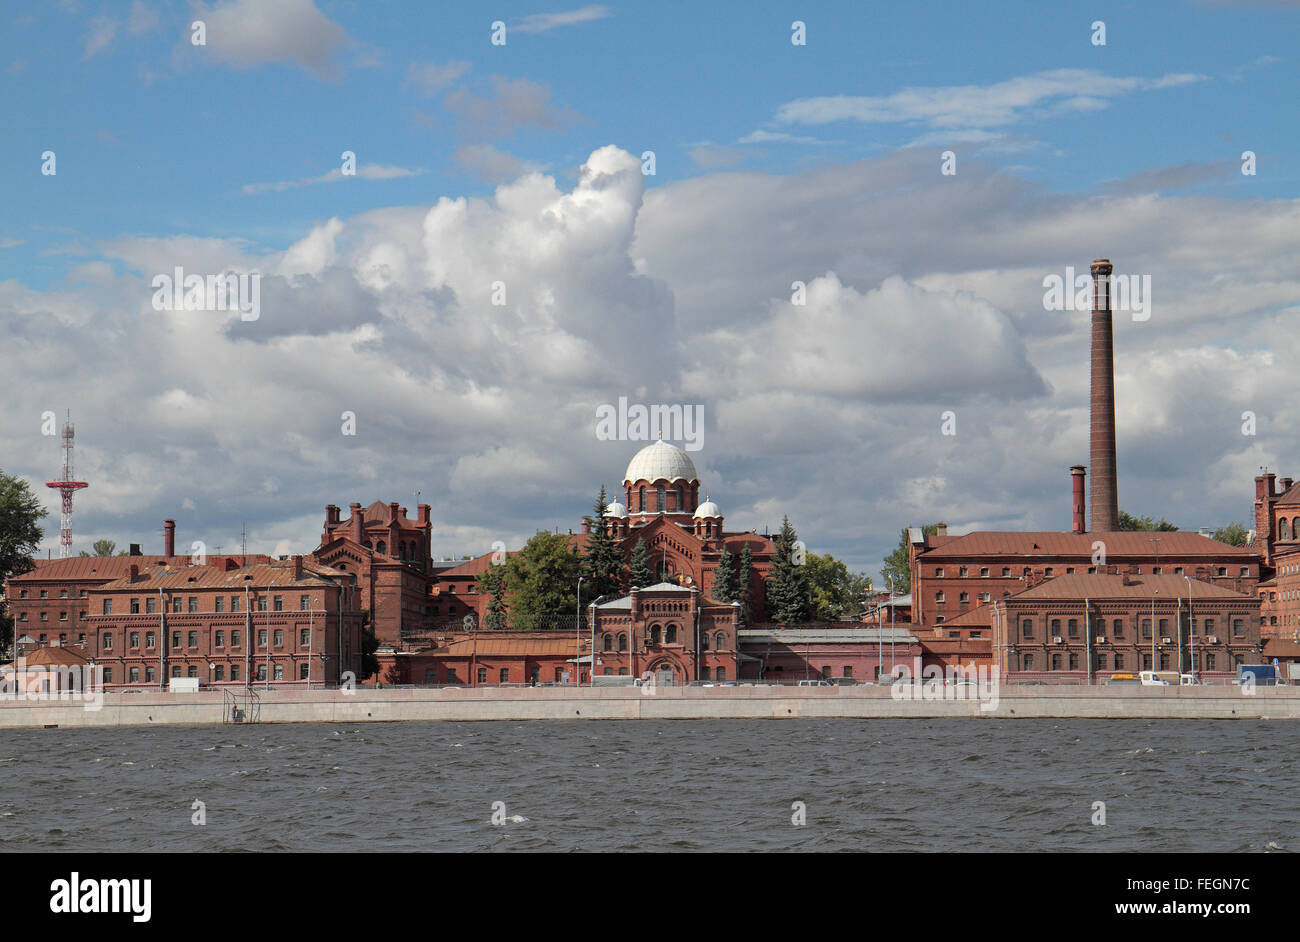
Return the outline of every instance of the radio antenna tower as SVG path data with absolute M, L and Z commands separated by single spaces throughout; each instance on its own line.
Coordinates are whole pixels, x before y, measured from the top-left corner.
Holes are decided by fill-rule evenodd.
M 73 479 L 73 462 L 72 457 L 75 431 L 68 410 L 67 419 L 62 432 L 62 446 L 64 458 L 61 480 L 45 482 L 47 487 L 58 490 L 61 496 L 60 558 L 68 558 L 72 542 L 72 530 L 71 526 L 73 493 L 77 490 L 88 487 L 88 483 Z

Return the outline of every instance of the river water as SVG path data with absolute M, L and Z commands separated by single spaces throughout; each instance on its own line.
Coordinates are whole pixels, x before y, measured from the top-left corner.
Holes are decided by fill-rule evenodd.
M 1300 849 L 1299 725 L 1273 721 L 836 719 L 760 721 L 621 721 L 327 724 L 26 730 L 0 732 L 0 849 L 7 851 L 807 851 L 1292 851 Z M 1092 823 L 1104 801 L 1105 826 Z M 193 824 L 196 800 L 206 823 Z

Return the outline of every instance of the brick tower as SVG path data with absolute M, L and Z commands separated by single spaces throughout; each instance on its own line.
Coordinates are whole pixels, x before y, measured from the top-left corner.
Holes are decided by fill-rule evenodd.
M 1113 347 L 1113 330 L 1110 297 L 1110 283 L 1113 267 L 1109 259 L 1095 259 L 1090 267 L 1093 280 L 1093 308 L 1091 322 L 1091 411 L 1090 434 L 1090 530 L 1109 532 L 1119 530 L 1117 487 Z

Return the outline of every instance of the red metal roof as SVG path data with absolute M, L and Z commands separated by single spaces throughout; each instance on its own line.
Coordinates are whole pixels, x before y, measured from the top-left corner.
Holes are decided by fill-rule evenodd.
M 1190 531 L 1155 532 L 1151 531 L 1102 531 L 1079 534 L 1054 531 L 1023 532 L 1007 531 L 978 531 L 953 539 L 925 551 L 924 558 L 928 560 L 951 557 L 1032 556 L 1092 556 L 1094 542 L 1104 542 L 1108 557 L 1178 557 L 1197 556 L 1211 558 L 1240 557 L 1244 561 L 1259 554 L 1248 548 L 1228 545 Z
M 129 572 L 131 564 L 138 566 L 142 571 L 170 563 L 175 568 L 188 567 L 190 555 L 181 555 L 170 557 L 159 555 L 139 555 L 141 556 L 76 557 L 54 560 L 36 560 L 36 569 L 22 575 L 11 577 L 14 581 L 43 581 L 56 582 L 79 581 L 107 581 L 122 578 Z M 224 555 L 207 557 L 210 566 L 219 567 L 231 558 L 239 562 L 246 560 L 253 563 L 270 563 L 272 558 L 263 554 L 250 554 L 246 557 Z
M 293 579 L 292 561 L 281 561 L 228 570 L 215 566 L 156 567 L 142 571 L 134 581 L 125 576 L 101 586 L 101 590 L 121 590 L 144 591 L 158 589 L 214 588 L 239 589 L 246 585 L 257 588 L 297 586 L 317 586 L 330 583 L 329 576 L 344 576 L 348 574 L 329 567 L 304 564 L 301 579 Z
M 1142 575 L 1130 576 L 1103 574 L 1080 574 L 1076 573 L 1054 577 L 1008 598 L 1007 601 L 1069 599 L 1074 600 L 1136 598 L 1150 601 L 1156 594 L 1165 599 L 1186 598 L 1188 593 L 1188 581 L 1181 575 Z M 1198 599 L 1233 599 L 1257 601 L 1256 597 L 1231 590 L 1212 583 L 1191 579 L 1191 597 L 1194 605 Z

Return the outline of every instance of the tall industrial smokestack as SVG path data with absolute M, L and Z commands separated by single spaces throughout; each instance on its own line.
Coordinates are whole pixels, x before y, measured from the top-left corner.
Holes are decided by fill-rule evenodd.
M 1085 532 L 1085 477 L 1086 471 L 1084 467 L 1080 465 L 1071 466 L 1072 486 L 1072 533 L 1081 534 Z
M 175 555 L 175 521 L 167 518 L 164 522 L 164 556 L 171 557 Z
M 1109 259 L 1095 259 L 1091 266 L 1093 281 L 1093 307 L 1091 325 L 1091 412 L 1090 435 L 1091 513 L 1089 530 L 1094 531 L 1117 531 L 1119 527 L 1117 488 L 1113 348 L 1113 330 L 1110 299 L 1110 284 L 1113 267 Z

